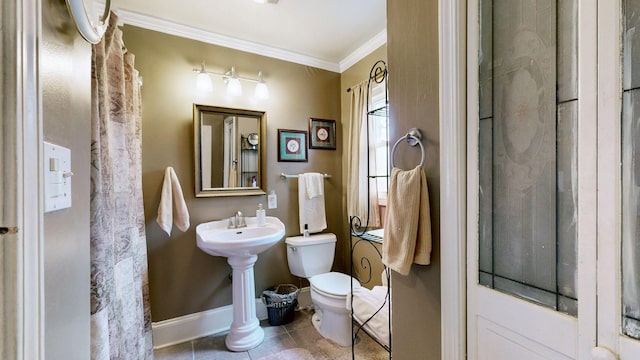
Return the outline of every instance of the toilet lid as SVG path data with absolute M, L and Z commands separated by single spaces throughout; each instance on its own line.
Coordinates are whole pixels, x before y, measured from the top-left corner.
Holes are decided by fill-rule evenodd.
M 313 276 L 309 280 L 312 286 L 322 292 L 333 295 L 340 296 L 346 296 L 351 291 L 351 287 L 349 283 L 351 277 L 345 274 L 336 272 L 331 272 Z M 353 288 L 361 287 L 359 283 L 356 279 L 353 279 Z

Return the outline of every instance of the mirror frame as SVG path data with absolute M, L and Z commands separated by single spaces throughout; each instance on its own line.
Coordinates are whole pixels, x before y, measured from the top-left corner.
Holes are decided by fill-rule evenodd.
M 202 197 L 248 196 L 257 195 L 266 195 L 266 189 L 266 111 L 249 110 L 194 104 L 193 109 L 194 145 L 195 173 L 195 197 Z M 253 117 L 258 118 L 258 136 L 259 140 L 257 145 L 258 165 L 259 176 L 258 174 L 259 187 L 255 188 L 245 187 L 202 189 L 201 168 L 200 164 L 202 160 L 201 151 L 201 113 L 208 112 L 238 116 Z

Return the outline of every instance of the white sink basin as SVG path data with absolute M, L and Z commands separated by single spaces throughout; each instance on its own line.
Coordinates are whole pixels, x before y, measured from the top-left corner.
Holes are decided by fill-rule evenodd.
M 197 246 L 210 255 L 227 257 L 256 255 L 268 249 L 280 241 L 285 236 L 285 226 L 278 218 L 267 216 L 265 226 L 257 226 L 257 221 L 255 217 L 249 217 L 245 218 L 247 227 L 228 229 L 228 219 L 208 222 L 200 224 L 196 227 L 197 241 Z
M 256 217 L 245 218 L 247 226 L 239 228 L 228 228 L 229 219 L 208 222 L 196 225 L 197 244 L 199 248 L 210 255 L 227 257 L 228 262 L 232 268 L 233 321 L 225 341 L 227 348 L 232 351 L 247 351 L 261 344 L 264 338 L 264 331 L 259 325 L 259 321 L 256 316 L 256 307 L 254 276 L 253 268 L 259 254 L 279 242 L 285 236 L 285 225 L 276 217 L 266 217 L 266 226 L 258 226 Z

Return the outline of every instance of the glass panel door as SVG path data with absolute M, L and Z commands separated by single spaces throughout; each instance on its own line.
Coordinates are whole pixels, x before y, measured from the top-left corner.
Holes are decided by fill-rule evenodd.
M 577 315 L 576 259 L 577 173 L 577 126 L 578 122 L 577 61 L 577 0 L 528 0 L 514 1 L 482 0 L 480 6 L 481 11 L 479 71 L 479 284 L 573 315 Z

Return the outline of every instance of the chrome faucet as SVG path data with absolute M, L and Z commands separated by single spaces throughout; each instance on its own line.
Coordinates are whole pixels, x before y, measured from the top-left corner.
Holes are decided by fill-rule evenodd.
M 246 222 L 242 212 L 241 211 L 237 211 L 234 216 L 229 219 L 228 229 L 229 228 L 238 228 L 247 227 Z

